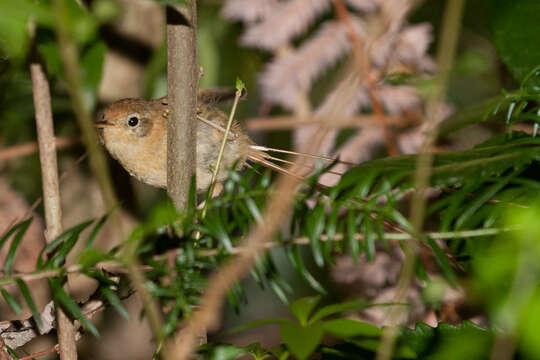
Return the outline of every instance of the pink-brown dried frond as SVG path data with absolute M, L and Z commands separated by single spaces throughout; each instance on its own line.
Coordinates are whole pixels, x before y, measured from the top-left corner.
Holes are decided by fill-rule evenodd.
M 260 79 L 263 95 L 266 100 L 279 104 L 287 108 L 292 108 L 297 104 L 299 91 L 304 92 L 310 90 L 313 82 L 350 51 L 350 44 L 346 27 L 337 21 L 329 21 L 322 25 L 320 29 L 297 50 L 277 58 L 271 63 L 267 67 Z M 359 28 L 361 23 L 356 22 Z
M 294 144 L 295 148 L 299 151 L 307 151 L 312 143 L 315 135 L 316 135 L 320 128 L 318 125 L 314 125 L 310 126 L 304 126 L 299 128 L 295 130 L 294 135 Z M 338 129 L 332 129 L 328 130 L 320 142 L 317 149 L 317 154 L 325 156 L 330 154 L 333 149 L 335 144 L 335 140 L 338 134 Z
M 410 86 L 406 86 L 384 86 L 377 89 L 377 96 L 387 112 L 391 114 L 399 114 L 405 110 L 420 106 L 422 101 L 416 88 Z
M 371 31 L 372 37 L 368 40 L 372 60 L 377 67 L 385 67 L 390 61 L 395 50 L 397 40 L 400 32 L 406 19 L 406 16 L 411 7 L 412 0 L 380 0 L 380 4 L 376 19 L 372 22 L 376 28 Z
M 275 11 L 279 4 L 278 0 L 227 0 L 224 4 L 221 11 L 222 16 L 228 19 L 250 23 L 266 18 L 267 16 Z
M 373 158 L 373 153 L 375 149 L 381 146 L 384 146 L 384 133 L 381 126 L 373 126 L 364 128 L 349 139 L 338 149 L 337 149 L 333 155 L 344 161 L 354 163 L 359 163 L 364 162 Z
M 379 0 L 346 0 L 347 4 L 352 8 L 357 11 L 364 12 L 371 12 L 376 10 L 378 5 Z
M 387 26 L 389 32 L 396 32 L 402 25 L 408 13 L 411 9 L 414 1 L 410 0 L 379 0 L 379 7 L 381 15 Z
M 420 69 L 424 70 L 433 71 L 435 66 L 434 61 L 427 54 L 430 45 L 433 40 L 431 24 L 424 23 L 405 27 L 400 33 L 399 33 L 395 49 L 395 53 L 398 61 L 403 64 L 413 65 Z
M 358 109 L 369 105 L 370 101 L 366 86 L 365 85 L 365 78 L 363 74 L 353 69 L 324 99 L 315 112 L 316 116 L 322 116 L 330 119 L 339 116 L 343 117 L 350 116 L 356 113 Z
M 378 42 L 373 45 L 372 52 L 372 61 L 378 67 L 396 67 L 402 65 L 425 71 L 433 71 L 435 68 L 435 63 L 427 53 L 429 46 L 433 39 L 431 25 L 427 24 L 420 24 L 405 27 L 396 34 L 392 33 L 387 33 L 381 36 Z
M 289 0 L 289 1 L 281 3 L 262 21 L 248 28 L 241 38 L 241 42 L 243 45 L 272 50 L 278 48 L 297 36 L 305 32 L 318 16 L 328 10 L 330 6 L 330 0 Z

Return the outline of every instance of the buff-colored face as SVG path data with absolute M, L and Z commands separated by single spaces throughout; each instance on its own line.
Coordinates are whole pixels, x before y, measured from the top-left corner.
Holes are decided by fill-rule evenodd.
M 125 99 L 112 104 L 104 110 L 96 124 L 100 134 L 100 139 L 112 156 L 119 161 L 128 172 L 140 180 L 155 186 L 164 187 L 166 182 L 165 166 L 166 158 L 167 104 L 159 100 L 148 101 L 136 99 Z
M 104 110 L 96 124 L 99 130 L 101 141 L 111 155 L 133 176 L 139 180 L 150 185 L 160 187 L 166 187 L 167 181 L 167 139 L 168 105 L 166 97 L 149 101 L 137 99 L 124 99 L 112 104 Z M 209 186 L 222 141 L 227 119 L 227 115 L 221 111 L 201 101 L 198 105 L 197 116 L 201 121 L 197 127 L 197 161 L 196 165 L 197 185 L 198 190 L 204 190 Z M 234 135 L 227 142 L 222 159 L 222 165 L 217 177 L 218 182 L 224 180 L 227 175 L 227 169 L 235 164 L 239 167 L 243 166 L 250 153 L 251 140 L 239 126 L 235 124 L 231 130 Z
M 152 135 L 152 132 L 159 131 L 165 131 L 164 127 L 160 126 L 166 121 L 167 111 L 166 105 L 158 101 L 148 101 L 132 99 L 125 99 L 112 104 L 102 112 L 101 116 L 96 125 L 100 130 L 100 134 L 105 145 L 110 141 L 120 141 L 124 142 L 128 139 L 137 143 L 143 142 Z

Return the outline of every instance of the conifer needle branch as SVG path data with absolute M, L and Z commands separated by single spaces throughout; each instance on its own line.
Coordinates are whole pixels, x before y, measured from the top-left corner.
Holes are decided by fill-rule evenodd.
M 46 270 L 28 273 L 26 272 L 14 273 L 9 276 L 4 276 L 0 277 L 0 286 L 14 283 L 18 280 L 22 280 L 28 282 L 54 277 L 63 272 L 70 274 L 80 274 L 83 268 L 80 264 L 75 264 L 61 269 Z M 466 230 L 446 232 L 428 232 L 423 234 L 423 236 L 441 240 L 446 240 L 492 236 L 504 233 L 520 230 L 518 227 L 507 227 L 505 228 L 490 228 Z M 108 261 L 99 263 L 90 270 L 100 270 L 105 269 L 108 273 L 117 274 L 126 274 L 129 270 L 124 267 L 120 262 Z M 398 241 L 409 241 L 413 239 L 412 234 L 401 232 L 389 232 L 382 235 L 385 240 Z M 199 250 L 198 255 L 206 257 L 212 257 L 220 254 L 221 250 L 215 249 Z M 325 235 L 321 235 L 320 241 L 324 242 L 331 241 L 340 242 L 346 237 L 341 233 L 337 233 L 333 238 L 329 238 Z M 305 237 L 298 237 L 286 244 L 306 245 L 310 244 L 309 239 Z M 230 254 L 237 255 L 247 251 L 246 247 L 240 246 L 231 248 Z M 264 246 L 265 249 L 275 248 L 283 246 L 284 242 L 267 242 Z M 140 265 L 139 271 L 152 271 L 154 268 L 148 265 Z M 365 239 L 364 234 L 357 233 L 354 238 L 360 242 Z M 168 252 L 177 252 L 179 249 L 172 249 Z
M 294 196 L 299 180 L 293 177 L 281 175 L 277 182 L 275 190 L 269 199 L 263 215 L 264 220 L 255 226 L 243 243 L 246 251 L 226 263 L 213 274 L 201 299 L 200 306 L 187 321 L 185 326 L 176 334 L 174 341 L 167 347 L 167 351 L 176 359 L 185 360 L 190 359 L 195 349 L 196 340 L 200 333 L 207 330 L 215 329 L 219 324 L 223 302 L 229 288 L 246 274 L 253 265 L 258 255 L 265 249 L 265 245 L 269 242 L 276 230 L 287 218 L 294 200 Z M 308 150 L 315 151 L 327 134 L 327 130 L 319 130 L 315 135 L 314 140 Z M 298 159 L 290 169 L 291 173 L 299 170 L 298 166 L 305 165 L 305 159 Z
M 425 195 L 428 188 L 432 171 L 433 153 L 433 147 L 437 138 L 440 119 L 440 107 L 446 97 L 450 71 L 453 65 L 457 46 L 464 4 L 465 0 L 448 0 L 444 14 L 442 31 L 437 50 L 437 62 L 439 66 L 439 73 L 435 81 L 434 91 L 426 107 L 426 115 L 427 129 L 420 153 L 417 158 L 414 177 L 415 189 L 411 203 L 411 224 L 414 238 L 416 242 L 409 243 L 404 247 L 405 259 L 398 281 L 395 302 L 402 302 L 406 300 L 407 293 L 414 276 L 414 268 L 416 261 L 418 249 L 418 240 L 423 231 L 425 216 L 426 199 Z M 397 326 L 389 326 L 383 332 L 376 360 L 387 360 L 391 359 L 398 330 Z M 389 319 L 397 325 L 400 320 L 403 310 L 395 307 L 389 310 Z
M 397 147 L 396 142 L 388 123 L 387 117 L 384 112 L 382 105 L 377 95 L 377 90 L 376 79 L 372 71 L 370 56 L 368 52 L 362 50 L 364 47 L 361 42 L 351 20 L 349 13 L 343 1 L 344 0 L 333 0 L 334 6 L 336 10 L 336 14 L 338 18 L 347 28 L 351 42 L 352 42 L 354 55 L 359 67 L 364 73 L 366 77 L 368 94 L 372 104 L 374 112 L 384 133 L 385 141 L 388 153 L 391 156 L 399 155 L 399 151 Z

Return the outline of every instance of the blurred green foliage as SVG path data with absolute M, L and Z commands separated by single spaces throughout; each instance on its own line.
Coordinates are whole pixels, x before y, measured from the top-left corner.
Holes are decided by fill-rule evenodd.
M 493 42 L 503 62 L 508 66 L 512 73 L 520 82 L 532 69 L 540 64 L 540 40 L 537 35 L 540 31 L 540 25 L 538 21 L 538 17 L 540 13 L 540 3 L 536 0 L 522 0 L 516 1 L 496 0 L 492 0 L 487 14 L 488 23 L 492 34 Z
M 432 184 L 443 194 L 429 205 L 430 226 L 439 232 L 439 237 L 426 234 L 420 239 L 432 250 L 440 270 L 451 285 L 465 285 L 491 325 L 488 330 L 467 322 L 457 326 L 441 323 L 434 328 L 418 322 L 414 329 L 400 328 L 395 358 L 488 359 L 496 343 L 513 338 L 518 356 L 525 358 L 540 358 L 540 268 L 538 264 L 540 227 L 538 209 L 540 141 L 535 135 L 540 117 L 540 21 L 540 3 L 536 0 L 481 0 L 468 3 L 462 49 L 452 75 L 450 96 L 457 113 L 443 125 L 444 136 L 462 127 L 502 117 L 508 131 L 472 149 L 437 154 L 434 159 Z M 178 214 L 169 202 L 143 207 L 144 218 L 127 242 L 135 247 L 143 263 L 151 268 L 146 286 L 155 299 L 168 309 L 164 332 L 170 336 L 197 305 L 208 274 L 228 259 L 261 216 L 267 195 L 273 190 L 271 176 L 250 170 L 241 175 L 232 171 L 222 195 L 208 202 L 208 214 L 203 219 L 192 192 L 191 205 L 185 214 Z M 372 160 L 350 170 L 336 186 L 321 190 L 315 185 L 324 168 L 305 183 L 296 200 L 291 223 L 281 229 L 276 241 L 305 282 L 321 294 L 328 292 L 321 280 L 314 275 L 306 261 L 313 261 L 316 267 L 326 272 L 340 253 L 374 260 L 378 249 L 390 246 L 384 225 L 389 223 L 405 232 L 392 241 L 405 240 L 410 227 L 400 200 L 415 187 L 412 179 L 416 155 Z M 57 16 L 48 0 L 0 0 L 0 144 L 6 147 L 35 139 L 31 87 L 27 62 L 38 54 L 44 62 L 51 82 L 56 130 L 59 135 L 78 136 L 69 102 L 55 30 Z M 233 359 L 245 353 L 258 360 L 273 355 L 283 360 L 292 355 L 301 360 L 313 355 L 330 359 L 371 359 L 380 344 L 380 328 L 346 318 L 345 312 L 365 307 L 365 302 L 329 304 L 316 310 L 320 297 L 302 298 L 288 305 L 294 319 L 266 319 L 279 324 L 282 344 L 269 350 L 256 343 L 245 347 L 211 343 L 201 350 L 212 359 Z M 237 43 L 242 26 L 225 21 L 219 16 L 220 6 L 214 2 L 199 1 L 199 58 L 205 74 L 200 87 L 229 86 L 241 75 L 250 91 L 249 100 L 239 108 L 241 118 L 258 113 L 256 77 L 267 59 L 261 53 L 241 48 Z M 105 253 L 93 244 L 107 217 L 70 228 L 44 248 L 36 268 L 58 271 L 59 277 L 50 281 L 57 302 L 96 336 L 98 330 L 83 314 L 79 306 L 60 286 L 65 275 L 65 259 L 80 241 L 87 239 L 77 259 L 84 274 L 98 282 L 100 295 L 123 316 L 128 317 L 121 300 L 123 296 L 109 274 L 94 267 L 101 261 L 122 261 L 121 246 Z M 94 0 L 87 9 L 72 0 L 60 0 L 67 4 L 69 29 L 79 53 L 85 103 L 93 112 L 101 106 L 98 94 L 105 56 L 111 45 L 103 32 L 124 10 L 115 0 Z M 2 166 L 2 174 L 31 201 L 41 192 L 37 155 Z M 166 95 L 166 44 L 151 49 L 148 59 L 135 59 L 144 65 L 143 95 L 149 98 Z M 296 295 L 291 284 L 286 282 L 271 252 L 259 259 L 251 275 L 262 288 L 271 288 L 284 303 Z M 4 287 L 0 291 L 7 304 L 17 313 L 25 302 L 38 322 L 41 316 L 26 283 L 19 278 L 3 277 L 1 284 L 16 283 L 23 299 L 14 298 Z M 5 276 L 13 272 L 13 261 L 30 221 L 19 222 L 0 238 L 0 248 L 11 239 L 4 266 Z M 437 29 L 443 1 L 426 2 L 413 16 L 413 22 L 429 20 Z M 239 283 L 229 291 L 229 302 L 240 311 L 248 297 Z M 327 90 L 338 67 L 316 84 L 315 99 Z M 510 131 L 518 121 L 533 125 L 533 135 Z M 301 236 L 309 241 L 310 257 L 303 256 L 300 245 L 294 242 Z M 432 87 L 431 79 L 411 79 L 427 94 Z M 323 343 L 326 332 L 340 340 L 335 346 Z M 428 284 L 430 275 L 418 263 L 418 276 Z M 436 240 L 444 234 L 448 248 L 443 250 Z M 162 254 L 172 249 L 177 251 L 173 261 Z M 510 89 L 497 97 L 502 84 L 512 84 Z M 446 250 L 465 271 L 457 271 Z M 30 37 L 29 22 L 35 23 L 35 38 Z M 436 307 L 440 295 L 435 294 L 428 300 Z M 509 80 L 500 59 L 515 78 Z M 195 243 L 191 235 L 200 231 L 201 239 Z M 322 241 L 338 234 L 341 241 Z M 159 2 L 181 4 L 183 0 Z M 92 228 L 89 235 L 83 235 L 83 230 Z M 72 157 L 79 149 L 65 153 Z M 493 57 L 492 44 L 499 57 Z

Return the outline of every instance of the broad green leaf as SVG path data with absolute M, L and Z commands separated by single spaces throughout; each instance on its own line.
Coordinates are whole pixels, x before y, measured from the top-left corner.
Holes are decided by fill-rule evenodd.
M 98 34 L 99 23 L 97 21 L 83 6 L 76 1 L 68 0 L 63 0 L 65 11 L 63 14 L 57 14 L 57 16 L 66 16 L 62 20 L 67 23 L 70 35 L 79 46 L 84 46 L 96 39 Z M 56 21 L 59 21 L 58 17 Z
M 311 317 L 310 321 L 315 322 L 323 319 L 328 316 L 340 313 L 347 311 L 363 309 L 370 306 L 368 302 L 358 300 L 358 301 L 347 302 L 325 306 L 321 308 Z
M 297 324 L 291 321 L 287 321 L 280 324 L 280 334 L 283 342 L 294 356 L 296 356 L 299 360 L 303 360 L 308 358 L 318 346 L 322 338 L 324 331 L 322 324 L 318 322 L 305 327 Z
M 0 0 L 0 48 L 10 56 L 17 58 L 21 58 L 25 56 L 29 48 L 28 22 L 31 17 L 39 25 L 50 26 L 54 23 L 53 16 L 49 6 L 40 1 L 39 3 L 32 0 Z
M 321 298 L 320 296 L 316 296 L 312 297 L 307 297 L 301 298 L 296 300 L 290 304 L 289 308 L 291 312 L 298 320 L 301 325 L 304 326 L 306 325 L 309 316 L 317 304 L 320 302 Z
M 98 41 L 93 44 L 83 54 L 81 58 L 81 64 L 82 78 L 84 86 L 84 90 L 87 97 L 91 102 L 89 108 L 93 108 L 98 89 L 102 76 L 102 72 L 105 55 L 107 48 L 106 44 L 102 41 Z
M 508 67 L 516 79 L 520 81 L 535 67 L 540 65 L 540 26 L 540 1 L 536 0 L 491 0 L 487 16 L 488 24 L 491 31 L 493 44 L 502 60 Z
M 122 13 L 123 9 L 120 3 L 115 1 L 105 0 L 96 0 L 91 3 L 91 7 L 92 13 L 99 22 L 104 23 L 111 21 Z
M 323 324 L 324 330 L 330 333 L 335 336 L 342 338 L 354 337 L 355 336 L 377 337 L 381 335 L 382 331 L 377 327 L 368 323 L 354 320 L 350 319 L 342 318 L 344 319 L 338 319 L 326 321 Z
M 223 335 L 227 335 L 247 330 L 255 327 L 272 324 L 280 324 L 285 322 L 290 321 L 290 320 L 282 318 L 272 318 L 268 319 L 260 320 L 241 325 L 233 328 L 226 331 Z
M 61 57 L 58 45 L 58 43 L 54 41 L 49 41 L 38 44 L 38 49 L 41 56 L 44 61 L 48 74 L 55 77 L 59 78 L 63 78 L 63 66 Z

